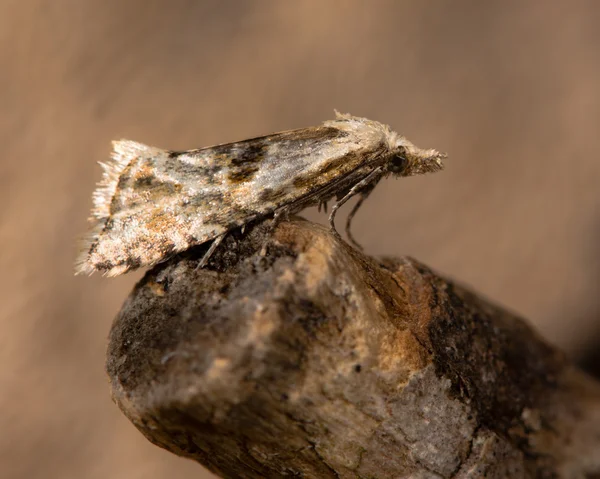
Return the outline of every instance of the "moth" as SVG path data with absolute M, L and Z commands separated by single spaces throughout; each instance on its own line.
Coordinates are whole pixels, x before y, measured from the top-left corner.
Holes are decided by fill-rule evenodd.
M 336 232 L 334 222 L 336 211 L 351 197 L 358 195 L 359 199 L 348 216 L 346 231 L 351 242 L 350 223 L 358 208 L 380 180 L 390 175 L 403 177 L 442 170 L 444 155 L 433 149 L 420 149 L 385 125 L 375 121 L 336 112 L 336 119 L 324 122 L 321 126 L 285 131 L 242 141 L 186 151 L 169 151 L 128 140 L 114 141 L 110 162 L 100 164 L 104 170 L 103 178 L 93 196 L 94 206 L 90 220 L 93 224 L 76 262 L 76 274 L 100 271 L 110 276 L 115 276 L 136 268 L 153 265 L 193 246 L 213 241 L 201 262 L 203 267 L 227 233 L 252 221 L 272 216 L 277 219 L 312 205 L 326 205 L 328 200 L 336 199 L 329 216 L 330 227 Z

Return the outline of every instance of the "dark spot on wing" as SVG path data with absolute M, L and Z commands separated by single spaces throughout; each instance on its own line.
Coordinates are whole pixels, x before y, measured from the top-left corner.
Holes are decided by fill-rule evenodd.
M 154 181 L 155 177 L 149 176 L 141 176 L 137 178 L 136 178 L 134 182 L 133 188 L 136 189 L 144 189 L 150 187 L 153 183 L 153 179 Z
M 191 150 L 184 152 L 170 152 L 169 157 L 175 157 L 183 153 L 192 154 L 209 154 L 215 157 L 220 156 L 225 159 L 240 158 L 238 161 L 243 162 L 253 162 L 257 161 L 265 148 L 274 143 L 283 144 L 283 143 L 302 142 L 317 143 L 344 137 L 348 135 L 348 133 L 333 127 L 312 127 L 308 128 L 286 131 L 236 142 L 218 145 L 204 148 Z M 244 154 L 247 156 L 242 160 Z
M 169 173 L 180 182 L 196 177 L 201 181 L 205 181 L 209 184 L 213 184 L 215 175 L 219 173 L 222 169 L 223 165 L 218 164 L 218 162 L 203 160 L 202 156 L 198 158 L 198 153 L 202 150 L 190 150 L 188 151 L 172 151 L 168 152 L 169 159 L 174 160 L 173 164 L 169 166 Z M 179 159 L 183 156 L 187 156 L 191 158 L 192 162 Z M 218 155 L 210 155 L 211 159 Z
M 233 167 L 238 166 L 244 166 L 248 164 L 258 163 L 263 160 L 265 151 L 269 144 L 265 142 L 258 142 L 256 143 L 251 143 L 240 148 L 232 150 L 231 164 Z
M 307 188 L 314 184 L 318 178 L 327 175 L 339 169 L 342 174 L 344 165 L 354 159 L 355 154 L 354 152 L 350 152 L 343 156 L 332 158 L 329 162 L 325 164 L 318 170 L 308 175 L 300 175 L 294 179 L 293 184 L 294 188 L 302 189 Z
M 98 262 L 94 264 L 94 269 L 104 271 L 109 270 L 116 266 L 116 264 L 112 262 L 108 261 L 101 261 L 103 262 Z
M 131 161 L 123 170 L 120 175 L 117 184 L 115 191 L 116 193 L 113 197 L 111 201 L 110 213 L 113 214 L 118 210 L 118 192 L 123 191 L 127 186 L 130 181 L 133 168 L 133 161 Z
M 316 127 L 294 130 L 279 133 L 266 138 L 272 138 L 271 142 L 277 140 L 280 141 L 321 141 L 330 140 L 347 136 L 348 133 L 337 128 L 331 127 Z
M 313 175 L 305 175 L 303 176 L 298 176 L 293 182 L 293 186 L 298 189 L 301 190 L 305 189 L 311 186 L 315 181 L 315 176 Z
M 93 244 L 90 249 L 89 252 L 90 255 L 96 251 L 99 245 L 99 240 L 105 233 L 114 229 L 114 221 L 112 217 L 112 216 L 111 216 L 105 219 L 102 229 L 95 239 Z M 111 214 L 112 215 L 112 211 Z
M 141 258 L 137 257 L 133 257 L 129 256 L 125 262 L 125 264 L 131 269 L 135 269 L 139 268 L 142 264 Z
M 261 150 L 275 143 L 279 144 L 305 142 L 312 143 L 327 141 L 347 136 L 347 132 L 331 127 L 312 127 L 308 128 L 287 131 L 276 133 L 269 135 L 250 139 L 234 143 L 217 146 L 215 149 L 222 148 L 228 148 L 232 150 L 247 150 L 252 158 L 254 149 Z
M 169 157 L 174 158 L 183 154 L 203 156 L 214 160 L 210 170 L 208 168 L 200 174 L 196 164 L 194 173 L 201 176 L 210 184 L 214 175 L 223 168 L 228 168 L 227 179 L 234 184 L 244 183 L 252 180 L 268 155 L 272 154 L 269 150 L 273 145 L 277 145 L 279 150 L 289 154 L 282 156 L 287 159 L 294 157 L 288 152 L 297 152 L 298 157 L 309 154 L 318 149 L 326 142 L 346 136 L 348 133 L 333 127 L 314 127 L 288 131 L 232 143 L 219 145 L 185 152 L 169 152 Z M 177 167 L 183 172 L 184 165 Z
M 228 174 L 228 179 L 231 183 L 238 184 L 243 182 L 247 182 L 252 180 L 255 174 L 260 168 L 260 166 L 251 164 L 245 164 L 235 168 L 231 169 Z
M 255 210 L 248 208 L 241 207 L 237 205 L 232 209 L 232 205 L 225 202 L 222 209 L 211 211 L 207 211 L 203 216 L 203 223 L 206 225 L 213 224 L 221 226 L 227 230 L 245 224 L 254 219 L 258 216 Z M 259 215 L 264 217 L 264 214 Z
M 268 202 L 278 204 L 288 193 L 286 189 L 282 189 L 264 188 L 259 197 L 259 201 L 264 202 Z
M 98 262 L 94 264 L 95 269 L 102 271 L 107 271 L 119 266 L 125 265 L 131 269 L 135 269 L 139 268 L 142 264 L 141 259 L 137 257 L 131 257 L 131 256 L 122 261 L 114 261 L 106 260 Z
M 132 190 L 138 190 L 138 194 L 151 195 L 145 197 L 146 200 L 151 199 L 155 199 L 156 201 L 160 201 L 161 197 L 168 197 L 178 193 L 183 189 L 181 184 L 170 181 L 161 180 L 152 175 L 142 175 L 137 177 L 136 177 L 132 185 Z M 139 201 L 131 201 L 131 205 L 137 204 Z M 141 198 L 142 202 L 144 198 Z
M 182 197 L 180 204 L 183 207 L 208 208 L 214 205 L 219 205 L 224 203 L 225 199 L 223 194 L 219 192 L 211 192 L 209 193 L 203 192 L 195 195 L 191 197 Z

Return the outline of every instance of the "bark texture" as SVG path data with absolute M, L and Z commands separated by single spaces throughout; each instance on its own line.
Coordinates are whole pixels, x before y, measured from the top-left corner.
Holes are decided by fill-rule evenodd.
M 543 477 L 580 478 L 600 477 L 600 386 L 569 363 L 560 352 L 547 344 L 521 319 L 434 272 L 411 258 L 374 259 L 354 250 L 322 226 L 297 219 L 280 224 L 272 235 L 264 222 L 241 237 L 229 237 L 206 269 L 195 268 L 204 249 L 192 250 L 150 270 L 133 291 L 115 321 L 110 334 L 107 362 L 114 402 L 150 441 L 179 455 L 195 459 L 220 476 L 230 478 L 298 477 L 317 478 L 470 478 Z M 266 240 L 269 246 L 265 257 L 256 256 Z

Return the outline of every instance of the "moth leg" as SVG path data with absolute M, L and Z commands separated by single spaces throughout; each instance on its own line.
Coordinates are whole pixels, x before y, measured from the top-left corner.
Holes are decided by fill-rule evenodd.
M 351 232 L 351 223 L 354 216 L 362 204 L 368 197 L 375 187 L 379 179 L 377 179 L 368 185 L 359 192 L 359 199 L 348 214 L 345 227 L 345 231 L 347 236 L 349 240 L 357 249 L 362 250 L 362 246 L 356 241 Z
M 275 211 L 273 215 L 273 219 L 270 224 L 268 230 L 268 236 L 265 240 L 259 254 L 261 256 L 266 256 L 268 243 L 272 234 L 277 226 L 283 218 L 288 219 L 291 209 L 292 208 L 286 207 L 282 207 Z
M 205 267 L 211 257 L 222 242 L 226 236 L 227 232 L 215 238 L 209 248 L 203 256 L 198 265 L 195 269 L 201 269 Z
M 350 199 L 350 198 L 358 193 L 368 185 L 376 179 L 380 178 L 382 174 L 382 168 L 378 167 L 372 171 L 361 180 L 354 185 L 343 197 L 334 204 L 331 210 L 329 217 L 329 223 L 331 228 L 335 234 L 339 235 L 335 227 L 335 215 L 338 209 Z
M 326 214 L 328 211 L 328 202 L 326 201 L 320 201 L 318 205 L 318 212 L 324 211 Z

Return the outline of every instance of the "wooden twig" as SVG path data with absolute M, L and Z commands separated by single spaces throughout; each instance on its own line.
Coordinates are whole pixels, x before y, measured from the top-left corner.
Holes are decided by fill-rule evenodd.
M 193 458 L 220 476 L 230 478 L 300 477 L 321 478 L 361 478 L 592 477 L 600 472 L 600 386 L 569 363 L 560 352 L 544 342 L 524 321 L 411 259 L 373 259 L 360 254 L 322 226 L 297 219 L 279 224 L 272 236 L 265 222 L 239 238 L 228 238 L 205 270 L 195 268 L 203 251 L 191 251 L 151 270 L 135 288 L 113 325 L 108 350 L 107 367 L 115 403 L 150 441 L 179 455 Z M 269 237 L 268 255 L 261 258 L 255 254 Z

